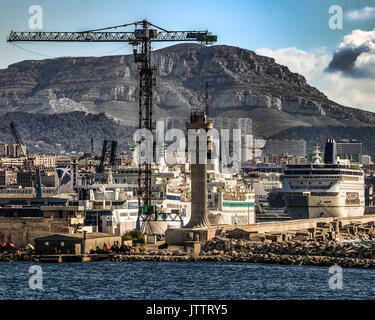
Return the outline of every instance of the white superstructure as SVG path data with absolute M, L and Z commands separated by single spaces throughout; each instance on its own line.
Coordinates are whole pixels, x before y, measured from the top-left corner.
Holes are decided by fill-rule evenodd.
M 323 217 L 335 217 L 360 216 L 364 214 L 365 206 L 365 199 L 364 192 L 365 188 L 364 173 L 359 164 L 350 164 L 348 160 L 342 161 L 338 160 L 337 163 L 327 164 L 322 162 L 319 149 L 317 146 L 314 151 L 314 155 L 312 163 L 308 165 L 288 165 L 281 177 L 283 188 L 283 193 L 288 212 L 292 219 L 301 219 Z
M 241 175 L 231 173 L 230 171 L 226 172 L 219 163 L 212 161 L 215 163 L 209 165 L 207 170 L 208 182 L 208 203 L 209 217 L 211 224 L 235 225 L 238 224 L 255 224 L 255 195 L 254 191 L 246 186 Z

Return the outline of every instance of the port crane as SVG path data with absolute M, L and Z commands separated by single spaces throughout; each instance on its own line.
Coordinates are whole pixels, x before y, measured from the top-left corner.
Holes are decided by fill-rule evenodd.
M 65 42 L 126 42 L 133 46 L 134 61 L 138 64 L 139 74 L 139 129 L 146 129 L 152 132 L 152 115 L 153 117 L 152 105 L 153 87 L 156 82 L 155 74 L 156 68 L 151 63 L 151 43 L 156 42 L 172 42 L 186 41 L 190 42 L 195 41 L 203 44 L 210 45 L 217 41 L 217 36 L 213 35 L 207 31 L 169 31 L 163 28 L 157 26 L 146 20 L 142 20 L 136 22 L 98 29 L 76 32 L 21 32 L 11 31 L 7 41 L 10 42 L 24 41 Z M 139 163 L 138 178 L 138 196 L 139 214 L 147 219 L 151 220 L 152 216 L 157 220 L 157 209 L 151 204 L 152 196 L 152 192 L 151 163 Z M 135 31 L 108 31 L 116 29 L 128 27 L 133 26 Z M 143 207 L 140 206 L 143 200 Z
M 102 173 L 104 172 L 105 162 L 109 154 L 109 164 L 112 168 L 115 164 L 115 161 L 117 145 L 117 141 L 112 141 L 104 140 L 101 158 L 99 166 L 97 169 L 97 173 Z
M 250 149 L 252 151 L 252 155 L 251 166 L 252 170 L 255 170 L 256 164 L 255 154 L 256 150 L 264 150 L 264 147 L 256 147 L 255 139 L 253 137 L 252 142 L 253 142 L 251 147 L 247 147 L 245 146 L 241 148 L 244 149 Z
M 22 140 L 22 139 L 17 130 L 14 123 L 12 121 L 10 124 L 10 128 L 14 139 L 18 149 L 21 156 L 26 158 L 26 154 L 23 149 L 23 145 L 24 147 L 25 145 Z

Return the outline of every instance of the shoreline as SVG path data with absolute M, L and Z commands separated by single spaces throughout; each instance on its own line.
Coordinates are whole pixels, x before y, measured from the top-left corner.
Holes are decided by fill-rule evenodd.
M 152 256 L 148 255 L 127 255 L 109 256 L 105 258 L 101 257 L 97 259 L 94 257 L 90 257 L 92 258 L 91 262 L 166 262 L 202 262 L 247 263 L 281 265 L 294 265 L 305 266 L 328 267 L 335 265 L 345 268 L 375 269 L 375 259 L 340 258 L 336 257 L 316 256 L 308 256 L 265 254 L 251 254 L 246 256 L 240 256 L 234 257 L 229 255 L 221 256 L 200 256 L 196 258 L 190 257 L 186 255 L 182 256 L 166 256 L 156 255 Z M 36 255 L 29 259 L 15 259 L 1 258 L 0 262 L 25 262 L 46 263 L 40 261 L 40 257 Z
M 131 262 L 135 261 L 184 262 L 233 262 L 284 265 L 328 266 L 337 265 L 348 268 L 375 269 L 375 221 L 344 221 L 334 220 L 329 222 L 325 221 L 310 222 L 302 228 L 298 228 L 292 223 L 293 230 L 278 231 L 272 230 L 246 230 L 240 228 L 218 229 L 215 236 L 207 241 L 195 241 L 193 251 L 190 247 L 176 246 L 165 246 L 165 243 L 157 245 L 144 245 L 140 247 L 128 247 L 127 252 L 113 252 L 97 254 L 37 254 L 33 251 L 22 249 L 8 253 L 4 252 L 0 253 L 0 261 L 30 261 L 39 263 L 85 262 L 108 261 L 122 261 Z M 264 229 L 271 226 L 267 224 L 259 226 Z M 188 245 L 192 244 L 187 240 Z
M 150 261 L 165 262 L 221 262 L 254 263 L 281 265 L 328 266 L 337 265 L 348 268 L 375 269 L 375 243 L 366 244 L 353 242 L 349 243 L 345 243 L 334 241 L 317 242 L 313 241 L 294 241 L 277 243 L 277 242 L 270 243 L 256 242 L 215 237 L 203 244 L 201 254 L 195 257 L 188 255 L 181 250 L 173 250 L 163 249 L 146 251 L 142 253 L 135 251 L 124 253 L 94 254 L 86 254 L 81 256 L 86 258 L 88 262 L 113 261 L 135 262 L 140 261 L 146 262 Z M 0 253 L 0 262 L 14 262 L 18 261 L 42 263 L 46 263 L 41 258 L 46 256 L 23 252 L 15 252 L 11 253 Z M 67 257 L 78 257 L 75 255 L 60 255 Z M 60 256 L 58 254 L 49 256 Z

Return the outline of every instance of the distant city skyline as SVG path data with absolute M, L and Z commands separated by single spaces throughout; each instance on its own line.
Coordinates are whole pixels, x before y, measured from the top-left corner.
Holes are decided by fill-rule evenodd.
M 31 6 L 40 6 L 43 11 L 43 27 L 41 31 L 79 31 L 128 23 L 146 18 L 155 24 L 170 30 L 208 30 L 219 37 L 216 45 L 230 45 L 252 50 L 259 54 L 274 57 L 277 62 L 288 66 L 291 71 L 300 73 L 306 77 L 309 84 L 324 92 L 329 98 L 344 105 L 368 110 L 375 111 L 375 36 L 375 0 L 359 0 L 355 2 L 347 0 L 321 0 L 309 1 L 289 0 L 279 1 L 243 0 L 229 1 L 217 0 L 197 1 L 148 0 L 130 1 L 113 0 L 105 1 L 79 1 L 71 0 L 59 1 L 37 0 L 32 1 L 24 0 L 13 1 L 7 0 L 1 2 L 0 19 L 0 69 L 19 61 L 52 58 L 66 56 L 95 56 L 125 54 L 130 54 L 132 48 L 129 44 L 56 43 L 24 43 L 10 44 L 5 41 L 11 30 L 18 31 L 37 31 L 30 29 L 29 21 L 33 14 L 29 12 Z M 338 11 L 329 11 L 332 5 L 342 9 L 342 29 L 333 29 L 329 27 L 329 21 Z M 154 49 L 168 46 L 168 44 L 153 45 Z M 349 60 L 350 53 L 354 53 Z

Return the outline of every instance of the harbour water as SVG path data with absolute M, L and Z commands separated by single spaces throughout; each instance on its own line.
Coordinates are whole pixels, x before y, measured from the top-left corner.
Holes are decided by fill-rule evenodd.
M 351 269 L 342 268 L 343 288 L 334 290 L 329 288 L 329 280 L 332 276 L 327 267 L 291 266 L 241 263 L 226 263 L 190 262 L 186 263 L 172 262 L 104 262 L 82 263 L 40 264 L 43 271 L 43 290 L 33 290 L 29 288 L 29 279 L 33 274 L 29 272 L 29 268 L 36 263 L 22 262 L 0 262 L 0 299 L 174 299 L 328 299 L 375 299 L 375 270 Z

